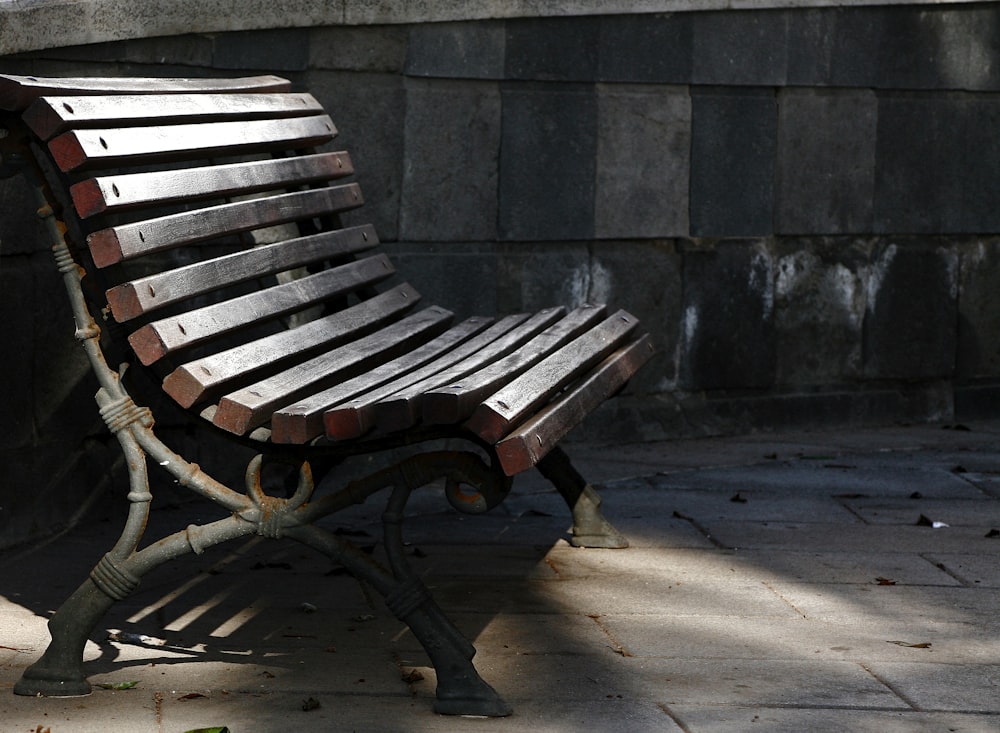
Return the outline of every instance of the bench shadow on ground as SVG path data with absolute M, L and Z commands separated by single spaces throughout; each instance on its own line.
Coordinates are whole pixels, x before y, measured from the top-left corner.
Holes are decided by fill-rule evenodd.
M 634 542 L 629 551 L 576 550 L 566 544 L 568 515 L 557 494 L 533 479 L 518 487 L 504 505 L 484 516 L 461 516 L 449 507 L 438 486 L 414 494 L 406 526 L 409 559 L 438 602 L 478 649 L 477 668 L 515 708 L 514 725 L 525 716 L 543 722 L 538 729 L 567 730 L 594 719 L 629 719 L 637 730 L 694 730 L 734 715 L 771 723 L 774 730 L 802 730 L 818 709 L 834 709 L 847 726 L 853 714 L 917 724 L 928 714 L 957 715 L 988 723 L 997 719 L 974 701 L 988 694 L 982 674 L 998 651 L 989 612 L 998 598 L 996 573 L 974 573 L 975 557 L 996 557 L 997 546 L 983 539 L 989 524 L 1000 524 L 993 454 L 938 455 L 932 465 L 906 466 L 879 457 L 762 462 L 754 467 L 677 471 L 614 482 L 605 491 L 607 514 Z M 389 614 L 378 596 L 318 554 L 293 542 L 253 539 L 239 541 L 164 565 L 107 615 L 88 646 L 86 672 L 95 683 L 138 682 L 141 689 L 167 690 L 172 700 L 224 694 L 250 705 L 281 699 L 291 713 L 308 697 L 332 707 L 375 699 L 406 705 L 408 716 L 430 715 L 435 676 L 413 636 Z M 3 595 L 44 619 L 109 547 L 118 524 L 110 522 L 78 529 L 3 566 Z M 324 522 L 379 555 L 379 506 L 375 500 Z M 955 670 L 965 664 L 973 681 L 964 699 L 914 702 L 921 685 L 935 684 L 932 654 Z M 219 517 L 219 510 L 197 501 L 156 509 L 148 536 Z M 910 515 L 924 512 L 950 519 L 948 535 L 915 525 Z M 382 720 L 374 730 L 414 730 L 413 721 Z M 967 475 L 955 475 L 958 461 L 967 465 Z

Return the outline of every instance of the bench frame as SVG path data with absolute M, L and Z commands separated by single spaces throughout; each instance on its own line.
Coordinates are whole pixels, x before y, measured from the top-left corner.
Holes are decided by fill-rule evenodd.
M 123 383 L 124 368 L 112 368 L 101 346 L 101 330 L 83 291 L 84 270 L 74 258 L 65 238 L 66 228 L 57 215 L 60 197 L 53 193 L 53 183 L 16 132 L 0 138 L 0 151 L 9 173 L 23 172 L 34 187 L 40 217 L 51 239 L 53 255 L 67 290 L 76 325 L 76 333 L 99 384 L 96 398 L 101 415 L 119 443 L 126 459 L 129 483 L 127 520 L 118 541 L 48 622 L 52 640 L 42 657 L 28 669 L 13 690 L 19 695 L 70 696 L 90 693 L 82 659 L 87 638 L 114 603 L 128 596 L 146 574 L 167 561 L 240 537 L 256 535 L 272 538 L 286 537 L 318 550 L 382 593 L 391 612 L 411 628 L 430 658 L 438 677 L 435 711 L 445 714 L 505 716 L 512 710 L 480 676 L 471 662 L 476 650 L 449 621 L 404 558 L 402 524 L 406 502 L 414 490 L 444 478 L 446 498 L 458 511 L 481 514 L 503 501 L 513 480 L 501 470 L 494 446 L 441 426 L 440 430 L 422 430 L 416 439 L 461 438 L 472 443 L 469 450 L 428 450 L 410 456 L 314 499 L 311 458 L 342 460 L 346 455 L 392 449 L 415 438 L 405 435 L 332 448 L 279 446 L 276 459 L 294 464 L 298 472 L 297 484 L 288 499 L 267 494 L 261 484 L 265 454 L 257 455 L 247 467 L 245 492 L 225 485 L 176 453 L 155 435 L 152 411 L 136 404 Z M 572 545 L 584 547 L 622 548 L 629 544 L 601 514 L 598 493 L 574 469 L 565 453 L 555 446 L 536 466 L 553 484 L 572 511 Z M 231 512 L 227 518 L 201 525 L 190 525 L 138 550 L 152 503 L 148 462 L 161 466 L 182 486 Z M 380 566 L 348 540 L 314 525 L 315 521 L 384 491 L 389 491 L 382 520 L 387 567 Z M 0 118 L 0 131 L 18 125 L 13 116 Z

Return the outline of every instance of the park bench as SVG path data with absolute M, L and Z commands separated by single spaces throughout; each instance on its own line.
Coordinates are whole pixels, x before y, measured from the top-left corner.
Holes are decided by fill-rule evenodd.
M 438 673 L 436 711 L 447 714 L 506 715 L 511 710 L 471 665 L 475 649 L 451 625 L 404 559 L 402 521 L 410 492 L 435 482 L 457 510 L 478 514 L 504 501 L 514 475 L 537 466 L 571 508 L 573 545 L 623 548 L 628 542 L 602 517 L 596 492 L 574 469 L 557 442 L 604 400 L 618 392 L 651 355 L 650 343 L 630 314 L 595 305 L 458 321 L 442 307 L 422 306 L 416 289 L 398 280 L 372 225 L 342 225 L 340 214 L 363 204 L 349 153 L 328 147 L 337 130 L 316 99 L 272 75 L 237 79 L 41 78 L 0 75 L 0 174 L 23 173 L 34 189 L 73 308 L 78 336 L 97 378 L 99 411 L 125 453 L 129 472 L 128 515 L 120 538 L 49 622 L 52 642 L 14 688 L 19 695 L 80 695 L 90 691 L 81 660 L 86 639 L 109 608 L 130 593 L 145 574 L 166 561 L 242 536 L 287 537 L 319 550 L 382 593 L 390 610 L 410 627 Z M 255 449 L 243 489 L 231 488 L 180 456 L 155 435 L 153 412 L 135 401 L 142 370 L 194 420 Z M 184 528 L 138 549 L 152 502 L 147 465 L 159 465 L 179 483 L 228 511 L 224 519 Z M 323 529 L 315 522 L 384 490 L 388 493 L 383 520 L 386 562 L 376 563 L 344 535 Z M 369 473 L 314 496 L 313 469 L 334 470 L 346 457 L 373 454 L 395 456 Z M 261 474 L 271 466 L 290 465 L 293 479 L 285 492 L 266 486 Z

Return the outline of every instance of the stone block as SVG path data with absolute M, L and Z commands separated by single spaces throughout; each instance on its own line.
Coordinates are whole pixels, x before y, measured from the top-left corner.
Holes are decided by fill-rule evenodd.
M 957 377 L 964 380 L 988 378 L 1000 375 L 1000 292 L 996 286 L 1000 278 L 1000 239 L 989 237 L 961 243 L 957 246 L 960 262 L 958 301 L 957 361 L 956 366 Z
M 833 234 L 871 231 L 873 194 L 875 171 L 875 143 L 877 116 L 877 103 L 874 93 L 866 90 L 848 91 L 786 90 L 779 93 L 776 222 L 776 232 L 783 234 Z
M 921 241 L 881 241 L 873 252 L 867 287 L 867 309 L 864 330 L 864 377 L 871 379 L 922 379 L 945 378 L 954 376 L 957 339 L 959 266 L 957 253 L 952 249 Z
M 691 102 L 687 91 L 681 88 L 664 86 L 599 85 L 598 90 L 598 133 L 595 201 L 595 235 L 600 239 L 622 237 L 640 238 L 682 236 L 688 233 L 688 183 L 691 137 Z
M 971 157 L 969 147 L 964 137 L 967 132 L 970 108 L 965 100 L 950 97 L 907 94 L 894 94 L 880 97 L 877 131 L 874 201 L 874 231 L 878 233 L 939 233 L 961 231 L 965 206 L 963 193 L 969 164 L 977 168 Z
M 405 64 L 405 74 L 412 76 L 455 78 L 501 79 L 504 74 L 504 64 L 506 29 L 503 21 L 483 21 L 463 23 L 429 23 L 412 26 L 409 30 L 409 38 Z
M 963 146 L 962 170 L 957 180 L 950 183 L 961 186 L 959 232 L 994 233 L 1000 230 L 1000 207 L 997 194 L 1000 189 L 1000 137 L 996 134 L 1000 125 L 1000 101 L 993 96 L 981 95 L 966 102 L 965 128 L 953 132 Z
M 616 15 L 603 17 L 601 21 L 599 46 L 598 78 L 603 81 L 616 82 L 688 84 L 691 80 L 692 68 L 692 13 L 647 15 Z
M 583 243 L 561 243 L 528 245 L 514 244 L 502 245 L 498 250 L 497 285 L 497 308 L 500 313 L 528 312 L 559 305 L 571 308 L 590 302 L 592 295 L 592 280 L 591 261 L 588 244 Z
M 501 87 L 502 131 L 499 176 L 499 227 L 501 240 L 567 240 L 592 238 L 594 230 L 595 160 L 597 149 L 597 99 L 592 87 L 567 85 L 557 88 L 528 86 Z
M 497 229 L 497 173 L 500 144 L 501 109 L 499 88 L 492 82 L 427 82 L 412 80 L 406 91 L 405 159 L 400 217 L 400 238 L 405 241 L 495 241 Z
M 208 67 L 212 65 L 215 45 L 212 37 L 208 35 L 185 34 L 174 36 L 165 36 L 132 40 L 123 43 L 123 51 L 117 59 L 125 62 L 160 65 L 165 64 L 173 64 Z
M 439 305 L 452 311 L 459 320 L 474 315 L 492 317 L 497 313 L 498 270 L 499 266 L 494 244 L 448 244 L 403 242 L 386 248 L 403 277 L 422 295 L 421 305 Z
M 0 362 L 0 382 L 5 386 L 0 392 L 0 412 L 4 417 L 4 428 L 0 433 L 0 448 L 25 448 L 35 439 L 33 401 L 34 391 L 34 376 L 33 361 L 35 324 L 29 322 L 35 290 L 35 276 L 28 257 L 13 258 L 4 256 L 0 260 L 0 309 L 14 318 L 14 322 L 5 339 L 4 353 L 8 356 Z
M 44 250 L 48 247 L 43 228 L 34 214 L 37 207 L 34 195 L 23 175 L 17 175 L 10 178 L 0 179 L 0 200 L 4 214 L 0 218 L 0 256 L 6 257 L 17 254 L 24 254 Z
M 218 69 L 267 70 L 272 72 L 305 70 L 308 66 L 310 58 L 309 44 L 310 38 L 308 29 L 298 28 L 277 28 L 273 29 L 231 32 L 215 35 L 212 65 Z
M 773 256 L 761 243 L 733 240 L 711 246 L 691 246 L 683 251 L 683 307 L 679 351 L 679 387 L 686 390 L 725 390 L 758 389 L 769 387 L 774 383 L 776 334 L 774 319 L 774 296 L 775 264 Z
M 350 223 L 374 222 L 381 239 L 387 241 L 397 240 L 404 148 L 403 144 L 406 109 L 406 93 L 400 76 L 379 74 L 323 71 L 311 71 L 306 74 L 306 86 L 330 113 L 340 135 L 328 146 L 332 149 L 346 149 L 350 154 L 357 172 L 355 180 L 360 184 L 366 203 L 361 209 L 346 213 L 342 219 Z
M 407 53 L 407 28 L 398 26 L 366 27 L 328 27 L 310 28 L 308 48 L 310 56 L 309 63 L 311 68 L 350 71 L 390 72 L 397 73 L 403 69 Z
M 777 106 L 773 91 L 759 89 L 725 90 L 711 89 L 692 93 L 692 138 L 690 200 L 691 232 L 693 236 L 715 237 L 769 235 L 773 230 L 774 173 L 777 142 Z
M 600 30 L 600 18 L 595 16 L 518 19 L 507 20 L 506 27 L 505 76 L 507 79 L 549 81 L 593 81 L 597 77 Z
M 787 48 L 789 16 L 788 11 L 762 11 L 736 11 L 699 13 L 694 15 L 692 32 L 693 40 L 692 80 L 694 84 L 715 85 L 785 85 L 788 65 Z
M 808 241 L 784 238 L 775 243 L 776 271 L 775 302 L 776 382 L 783 387 L 854 383 L 860 378 L 862 370 L 862 329 L 865 316 L 866 275 L 871 245 L 867 241 L 833 240 Z

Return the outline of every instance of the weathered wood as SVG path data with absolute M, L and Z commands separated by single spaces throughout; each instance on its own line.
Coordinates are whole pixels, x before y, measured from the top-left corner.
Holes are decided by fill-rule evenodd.
M 169 270 L 118 285 L 108 290 L 106 296 L 116 321 L 123 322 L 185 299 L 238 283 L 334 257 L 358 253 L 371 248 L 378 242 L 373 226 L 365 225 L 297 238 L 255 248 Z
M 557 444 L 560 439 L 604 401 L 618 392 L 652 355 L 653 348 L 648 335 L 644 335 L 637 340 L 617 350 L 589 373 L 584 380 L 538 412 L 497 444 L 497 450 L 501 465 L 507 475 L 512 476 L 534 466 Z
M 283 371 L 273 376 L 226 396 L 221 400 L 213 419 L 215 425 L 234 434 L 243 434 L 268 421 L 275 410 L 296 401 L 307 394 L 327 388 L 336 381 L 356 376 L 357 372 L 372 367 L 380 361 L 394 358 L 414 346 L 442 333 L 452 321 L 453 313 L 438 307 L 431 307 L 369 335 Z
M 305 443 L 324 434 L 324 413 L 335 406 L 359 395 L 369 394 L 391 382 L 397 387 L 408 378 L 412 380 L 420 379 L 419 368 L 446 354 L 487 327 L 493 320 L 474 316 L 453 327 L 433 340 L 406 354 L 373 368 L 365 373 L 277 411 L 273 415 L 271 423 L 271 441 L 277 443 Z
M 74 95 L 42 97 L 34 101 L 23 114 L 22 119 L 39 138 L 45 140 L 69 128 L 110 127 L 190 122 L 207 122 L 231 119 L 279 118 L 323 114 L 323 107 L 310 94 L 200 93 L 195 94 L 180 93 L 148 95 L 78 96 Z
M 283 78 L 269 75 L 231 79 L 147 78 L 48 78 L 40 79 L 32 76 L 0 75 L 0 109 L 11 111 L 25 110 L 35 99 L 44 96 L 79 94 L 154 94 L 194 92 L 212 93 L 217 92 L 257 92 L 261 93 L 286 92 L 291 88 L 291 83 Z
M 391 395 L 373 405 L 375 425 L 381 430 L 387 432 L 406 429 L 418 422 L 423 398 L 428 391 L 453 382 L 482 367 L 509 354 L 559 319 L 566 311 L 561 307 L 543 310 L 533 315 L 524 322 L 446 369 Z
M 514 314 L 503 318 L 439 358 L 421 367 L 358 397 L 329 409 L 324 415 L 324 424 L 327 437 L 336 440 L 349 440 L 363 435 L 375 426 L 373 407 L 381 400 L 411 387 L 478 352 L 528 319 L 528 314 Z
M 84 180 L 71 186 L 70 193 L 79 216 L 84 219 L 100 214 L 174 202 L 259 192 L 340 178 L 354 173 L 353 165 L 347 152 L 334 152 L 212 166 L 101 176 Z
M 467 423 L 468 428 L 489 443 L 495 443 L 507 433 L 509 427 L 528 416 L 574 379 L 604 358 L 634 330 L 638 321 L 625 311 L 619 311 L 600 324 L 552 354 L 512 381 L 480 405 Z
M 65 172 L 116 164 L 127 161 L 131 164 L 160 160 L 220 157 L 250 150 L 257 152 L 311 147 L 327 142 L 336 135 L 336 130 L 328 115 L 317 115 L 290 119 L 196 123 L 149 127 L 73 130 L 57 136 L 49 142 L 49 150 L 60 169 Z
M 128 339 L 141 362 L 146 365 L 152 364 L 169 353 L 204 342 L 214 337 L 240 329 L 259 321 L 297 311 L 317 302 L 335 297 L 383 280 L 395 271 L 386 255 L 378 255 L 260 291 L 152 322 L 131 334 Z
M 99 230 L 88 236 L 87 240 L 95 266 L 104 267 L 124 260 L 222 236 L 356 208 L 364 203 L 357 183 L 351 183 L 332 187 L 300 191 L 229 203 L 150 219 Z
M 605 315 L 605 307 L 587 305 L 577 309 L 508 355 L 491 363 L 479 370 L 463 377 L 457 383 L 444 385 L 427 391 L 422 399 L 422 419 L 425 424 L 441 424 L 461 422 L 470 416 L 479 403 L 506 383 L 572 339 L 578 336 L 596 321 Z
M 228 391 L 233 391 L 271 374 L 292 360 L 310 358 L 321 350 L 331 348 L 348 339 L 363 336 L 373 329 L 411 309 L 420 301 L 420 294 L 405 282 L 388 291 L 345 309 L 294 328 L 269 335 L 181 365 L 164 379 L 163 389 L 182 406 L 187 408 Z

